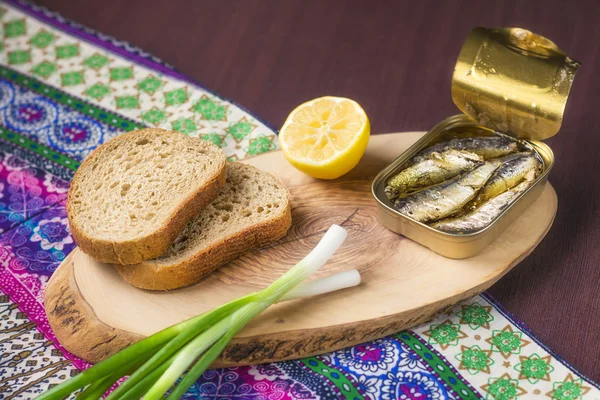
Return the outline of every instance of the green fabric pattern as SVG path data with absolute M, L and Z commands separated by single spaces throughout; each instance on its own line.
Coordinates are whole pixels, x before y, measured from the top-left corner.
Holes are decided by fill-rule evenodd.
M 338 388 L 345 399 L 362 400 L 363 397 L 350 380 L 346 377 L 342 371 L 327 365 L 314 357 L 303 359 L 301 361 L 305 366 L 309 368 L 314 372 L 325 377 Z
M 10 80 L 24 87 L 42 95 L 49 97 L 62 104 L 75 109 L 79 112 L 99 120 L 100 121 L 126 131 L 143 128 L 143 124 L 136 123 L 124 118 L 118 114 L 105 110 L 85 102 L 71 95 L 56 89 L 36 79 L 0 65 L 0 77 Z M 79 78 L 68 78 L 71 79 L 81 79 Z
M 478 399 L 479 397 L 462 381 L 461 377 L 454 373 L 442 359 L 421 343 L 413 333 L 408 331 L 395 335 L 396 338 L 404 343 L 408 346 L 424 360 L 446 383 L 449 386 L 460 395 L 462 399 Z
M 4 127 L 0 126 L 0 138 L 31 151 L 46 159 L 69 169 L 74 172 L 76 171 L 80 164 L 79 162 L 61 153 L 28 138 L 19 134 L 10 131 Z

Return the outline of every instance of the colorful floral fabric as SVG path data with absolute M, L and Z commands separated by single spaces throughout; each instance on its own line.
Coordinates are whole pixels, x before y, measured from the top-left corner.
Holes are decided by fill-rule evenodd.
M 75 110 L 49 97 L 41 95 L 32 90 L 18 85 L 18 83 L 24 76 L 20 75 L 16 78 L 12 77 L 8 79 L 0 79 L 0 123 L 9 130 L 35 140 L 47 146 L 61 151 L 77 160 L 83 160 L 97 145 L 118 135 L 122 130 L 108 124 L 97 121 L 93 118 L 83 115 Z
M 240 108 L 176 74 L 159 64 L 147 66 L 147 58 L 134 55 L 135 59 L 121 57 L 87 41 L 81 40 L 65 32 L 74 28 L 41 10 L 36 9 L 37 16 L 45 20 L 54 19 L 53 26 L 32 18 L 19 9 L 6 5 L 3 17 L 4 38 L 0 55 L 0 63 L 24 75 L 33 77 L 47 85 L 42 95 L 61 102 L 60 92 L 64 91 L 96 106 L 119 113 L 119 118 L 108 119 L 76 117 L 46 101 L 33 96 L 21 99 L 13 104 L 6 120 L 15 124 L 20 133 L 22 129 L 40 133 L 41 141 L 74 154 L 80 160 L 90 148 L 113 136 L 116 130 L 145 125 L 177 130 L 190 135 L 203 137 L 222 146 L 232 160 L 242 158 L 248 155 L 275 149 L 274 132 Z M 110 129 L 99 122 L 111 122 L 117 126 Z M 25 81 L 25 85 L 39 94 L 39 88 L 31 88 Z M 114 45 L 122 52 L 124 45 Z M 46 134 L 39 130 L 50 129 Z M 0 104 L 10 102 L 8 98 Z M 128 123 L 122 124 L 124 118 Z
M 209 92 L 142 51 L 76 25 L 36 6 L 8 1 L 0 5 L 0 241 L 0 398 L 31 398 L 89 365 L 62 349 L 49 326 L 43 307 L 43 293 L 52 273 L 75 245 L 66 218 L 65 201 L 70 179 L 82 159 L 99 144 L 123 132 L 145 126 L 164 127 L 207 139 L 222 147 L 232 161 L 276 148 L 275 133 L 240 107 Z M 545 348 L 531 333 L 486 296 L 477 296 L 422 326 L 384 338 L 317 357 L 278 363 L 207 371 L 184 397 L 189 398 L 222 399 L 515 399 L 519 398 L 600 399 L 600 389 Z

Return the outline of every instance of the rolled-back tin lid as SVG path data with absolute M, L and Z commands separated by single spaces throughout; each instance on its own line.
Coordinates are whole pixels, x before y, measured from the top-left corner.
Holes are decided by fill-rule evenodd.
M 560 129 L 564 111 L 575 73 L 581 64 L 571 59 L 550 40 L 526 30 L 518 28 L 501 28 L 497 29 L 475 28 L 469 35 L 459 54 L 452 81 L 452 97 L 454 102 L 462 112 L 482 125 L 519 138 L 542 140 L 555 135 Z

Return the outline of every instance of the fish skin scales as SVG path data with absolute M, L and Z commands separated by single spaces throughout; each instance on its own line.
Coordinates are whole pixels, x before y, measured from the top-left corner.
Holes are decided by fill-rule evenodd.
M 481 157 L 471 152 L 461 151 L 451 149 L 441 153 L 433 152 L 426 158 L 406 168 L 389 180 L 385 190 L 387 197 L 391 199 L 397 197 L 413 190 L 437 184 L 455 177 L 464 172 L 469 171 L 480 165 L 482 161 Z
M 504 156 L 517 151 L 518 147 L 518 143 L 505 137 L 494 136 L 490 137 L 481 137 L 457 138 L 435 144 L 417 154 L 412 160 L 415 163 L 427 158 L 431 153 L 436 152 L 440 153 L 450 149 L 465 151 L 477 154 L 486 160 Z
M 497 160 L 492 160 L 486 162 L 480 166 L 471 171 L 447 181 L 421 190 L 395 201 L 394 205 L 397 211 L 419 222 L 427 222 L 441 219 L 452 215 L 460 211 L 468 202 L 472 200 L 489 179 L 497 168 L 502 164 Z
M 486 201 L 514 187 L 524 180 L 531 180 L 535 179 L 541 170 L 542 164 L 533 152 L 522 152 L 509 155 L 501 159 L 503 163 L 493 175 L 482 189 L 476 200 L 479 203 Z
M 463 234 L 476 232 L 486 227 L 509 206 L 512 201 L 531 186 L 533 182 L 526 180 L 509 190 L 504 192 L 482 204 L 474 210 L 460 217 L 443 219 L 430 224 L 431 227 L 448 233 Z

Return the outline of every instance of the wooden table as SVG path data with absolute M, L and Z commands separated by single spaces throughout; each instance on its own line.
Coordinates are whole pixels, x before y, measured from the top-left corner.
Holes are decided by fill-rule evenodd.
M 559 209 L 555 225 L 537 250 L 489 291 L 505 307 L 528 325 L 541 340 L 583 373 L 600 382 L 600 188 L 600 180 L 596 175 L 600 169 L 600 80 L 593 76 L 600 67 L 600 28 L 596 1 L 565 2 L 556 0 L 488 2 L 471 0 L 442 2 L 435 0 L 374 2 L 363 1 L 279 0 L 212 1 L 106 0 L 93 2 L 37 0 L 42 4 L 96 30 L 130 42 L 159 57 L 218 93 L 241 104 L 278 129 L 292 109 L 305 100 L 324 95 L 340 95 L 355 99 L 364 107 L 371 119 L 373 133 L 427 130 L 443 118 L 458 113 L 450 98 L 450 82 L 455 60 L 465 37 L 473 26 L 519 26 L 549 37 L 571 56 L 583 63 L 575 81 L 561 132 L 548 142 L 556 154 L 556 165 L 550 178 L 559 195 Z

